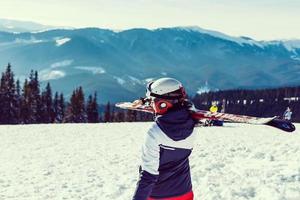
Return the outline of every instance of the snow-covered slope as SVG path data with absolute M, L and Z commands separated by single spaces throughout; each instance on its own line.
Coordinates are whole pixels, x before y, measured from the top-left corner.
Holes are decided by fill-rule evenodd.
M 146 130 L 151 123 L 116 123 L 114 124 L 89 124 L 39 125 L 13 126 L 0 126 L 0 195 L 1 199 L 29 200 L 38 199 L 70 199 L 75 200 L 79 199 L 124 200 L 129 200 L 133 194 L 138 176 L 140 149 Z M 229 124 L 225 127 L 200 127 L 195 129 L 199 133 L 193 153 L 190 159 L 195 196 L 195 200 L 244 200 L 248 199 L 267 200 L 293 200 L 300 199 L 300 125 L 297 124 L 298 131 L 291 133 L 286 133 L 270 127 L 233 124 Z
M 235 42 L 233 43 L 237 43 L 240 45 L 248 44 L 249 45 L 255 45 L 259 47 L 263 47 L 263 44 L 258 41 L 256 41 L 250 38 L 242 37 L 236 37 L 230 36 L 220 32 L 211 30 L 204 29 L 197 26 L 190 26 L 186 27 L 178 27 L 176 28 L 189 31 L 193 31 L 209 35 L 213 37 L 225 40 Z

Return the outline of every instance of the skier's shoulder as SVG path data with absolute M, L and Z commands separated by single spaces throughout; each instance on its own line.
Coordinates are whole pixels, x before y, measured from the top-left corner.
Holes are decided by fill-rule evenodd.
M 163 140 L 165 140 L 165 135 L 161 129 L 156 122 L 153 122 L 149 128 L 146 135 L 146 140 L 147 142 L 152 141 L 152 142 L 157 144 L 162 143 Z
M 149 128 L 147 132 L 147 135 L 152 136 L 158 135 L 156 134 L 162 131 L 161 130 L 159 126 L 158 126 L 156 122 L 153 122 Z
M 185 139 L 179 140 L 174 140 L 167 135 L 159 126 L 158 124 L 154 122 L 149 129 L 147 133 L 146 140 L 146 141 L 156 145 L 164 145 L 172 147 L 176 147 L 180 148 L 189 149 L 193 148 L 193 144 L 196 138 L 196 132 L 194 131 L 187 137 Z

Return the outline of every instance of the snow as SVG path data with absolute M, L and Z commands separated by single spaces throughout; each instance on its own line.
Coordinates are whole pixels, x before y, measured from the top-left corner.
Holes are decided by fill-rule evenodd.
M 214 37 L 219 38 L 237 43 L 240 45 L 249 44 L 247 45 L 257 46 L 263 48 L 264 46 L 264 45 L 257 41 L 253 40 L 250 38 L 246 39 L 241 37 L 236 37 L 230 36 L 220 32 L 209 30 L 204 29 L 197 26 L 189 26 L 185 27 L 175 27 L 178 29 L 189 31 L 199 32 L 202 33 L 207 34 Z
M 72 64 L 74 60 L 62 60 L 64 61 L 56 62 L 50 65 L 52 66 L 49 67 L 54 68 L 65 67 L 71 65 Z
M 122 78 L 116 76 L 112 77 L 116 80 L 117 80 L 118 84 L 123 85 L 126 83 L 131 83 L 133 85 L 137 85 L 135 84 L 141 85 L 145 84 L 144 80 L 139 80 L 138 78 L 131 76 L 126 76 Z
M 36 39 L 35 37 L 32 37 L 28 39 L 17 38 L 13 41 L 7 42 L 0 42 L 0 46 L 4 46 L 15 45 L 15 44 L 20 45 L 24 45 L 35 44 L 44 42 L 48 42 L 45 40 Z M 17 34 L 19 33 L 15 33 L 13 34 Z
M 199 89 L 198 87 L 197 94 L 208 93 L 210 90 L 209 86 L 207 81 L 206 81 L 204 86 L 201 86 Z
M 288 40 L 279 40 L 269 41 L 265 41 L 261 42 L 266 46 L 271 45 L 281 45 L 285 47 L 287 51 L 288 51 L 294 54 L 294 55 L 291 56 L 292 59 L 296 60 L 300 59 L 296 56 L 298 56 L 297 51 L 297 49 L 300 49 L 300 40 L 298 39 L 292 39 Z
M 19 44 L 32 44 L 44 42 L 43 40 L 36 39 L 36 38 L 32 36 L 30 39 L 26 39 L 16 38 L 14 42 L 14 43 Z
M 94 74 L 103 74 L 107 72 L 101 67 L 94 66 L 96 67 L 90 66 L 78 66 L 74 68 L 78 69 L 92 72 Z
M 263 48 L 266 46 L 271 45 L 278 45 L 282 44 L 287 50 L 296 54 L 296 49 L 300 49 L 300 40 L 298 39 L 285 40 L 271 41 L 257 41 L 250 38 L 244 37 L 238 37 L 230 36 L 220 32 L 211 30 L 204 29 L 196 26 L 189 26 L 185 27 L 174 27 L 180 30 L 191 31 L 207 34 L 213 37 L 222 39 L 230 41 L 237 43 L 242 46 L 246 44 Z
M 53 80 L 62 78 L 66 76 L 66 73 L 64 71 L 58 70 L 51 70 L 45 69 L 47 70 L 42 70 L 40 73 L 40 77 L 42 78 L 39 78 L 43 81 Z
M 282 42 L 286 49 L 292 52 L 295 52 L 295 49 L 300 49 L 300 40 L 283 40 Z
M 290 58 L 294 59 L 292 60 L 300 61 L 300 57 L 298 57 L 294 55 L 293 54 Z
M 147 78 L 145 79 L 144 80 L 145 85 L 146 84 L 156 79 L 154 78 Z
M 143 81 L 142 81 L 137 78 L 132 76 L 129 76 L 127 77 L 131 80 L 133 85 L 138 84 L 142 85 L 143 83 Z
M 114 76 L 114 79 L 117 80 L 118 84 L 123 85 L 127 82 L 123 79 L 119 77 Z
M 104 124 L 25 125 L 0 126 L 0 195 L 1 199 L 20 199 L 24 200 L 39 199 L 68 199 L 77 200 L 81 199 L 122 200 L 131 199 L 138 179 L 138 168 L 142 143 L 146 131 L 152 123 L 107 123 Z M 298 129 L 295 133 L 286 133 L 271 127 L 236 124 L 228 124 L 224 127 L 197 127 L 198 136 L 190 161 L 195 199 L 216 200 L 265 200 L 269 199 L 280 200 L 295 200 L 300 198 L 300 124 L 296 125 Z
M 71 38 L 62 38 L 60 39 L 56 39 L 56 46 L 61 46 L 70 41 L 71 41 Z

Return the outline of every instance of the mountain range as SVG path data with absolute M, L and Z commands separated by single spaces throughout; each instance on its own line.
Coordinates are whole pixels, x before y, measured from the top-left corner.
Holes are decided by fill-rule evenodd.
M 146 83 L 151 80 L 166 76 L 174 77 L 182 81 L 190 95 L 209 90 L 214 90 L 240 88 L 263 88 L 300 85 L 300 40 L 257 41 L 247 37 L 233 37 L 219 32 L 202 29 L 198 27 L 174 27 L 172 28 L 161 28 L 152 30 L 139 28 L 121 31 L 116 31 L 97 28 L 69 29 L 58 29 L 34 32 L 10 32 L 4 31 L 0 32 L 0 64 L 2 72 L 9 61 L 12 65 L 17 77 L 22 81 L 27 77 L 31 69 L 38 70 L 41 80 L 45 83 L 49 81 L 55 91 L 63 92 L 68 95 L 75 88 L 81 85 L 88 94 L 97 91 L 100 102 L 112 101 L 112 102 L 132 100 L 144 95 Z
M 56 29 L 61 28 L 67 28 L 69 27 L 50 26 L 37 23 L 29 21 L 22 21 L 18 20 L 6 19 L 0 18 L 0 31 L 10 32 L 14 33 L 27 32 L 38 32 L 43 31 Z

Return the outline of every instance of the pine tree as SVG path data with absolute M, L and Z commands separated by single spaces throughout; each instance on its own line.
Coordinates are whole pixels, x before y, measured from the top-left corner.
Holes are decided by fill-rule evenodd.
M 11 65 L 9 63 L 4 74 L 3 72 L 2 74 L 0 87 L 1 111 L 1 115 L 0 122 L 3 124 L 15 124 L 19 122 L 17 120 L 18 116 L 18 112 L 17 97 L 16 88 L 14 80 L 14 75 L 11 69 Z
M 59 97 L 58 92 L 55 92 L 53 103 L 53 107 L 54 119 L 54 123 L 59 123 L 58 120 L 59 106 Z
M 80 87 L 74 91 L 73 92 L 70 100 L 70 104 L 68 106 L 67 113 L 65 121 L 67 122 L 74 123 L 84 123 L 87 121 L 86 110 L 85 112 L 84 94 L 82 88 L 83 87 Z
M 97 96 L 95 92 L 94 97 L 91 95 L 89 95 L 89 96 L 87 104 L 87 119 L 89 123 L 98 123 L 99 121 L 99 113 L 98 111 Z
M 32 69 L 29 78 L 29 82 L 26 78 L 25 80 L 23 88 L 23 93 L 21 99 L 21 115 L 22 123 L 28 124 L 29 123 L 31 124 L 44 122 L 43 121 L 43 110 L 41 97 L 40 92 L 40 88 L 37 71 L 35 71 L 35 73 Z
M 21 104 L 20 115 L 20 119 L 21 123 L 26 124 L 28 124 L 32 121 L 29 119 L 33 118 L 31 117 L 32 113 L 31 112 L 29 99 L 30 93 L 30 89 L 27 78 L 25 81 L 23 87 L 23 91 L 21 97 Z
M 2 73 L 0 85 L 0 114 L 1 112 L 0 117 L 0 124 L 2 124 L 4 119 L 3 120 L 4 115 L 1 114 L 4 113 L 4 95 L 2 89 L 1 89 L 4 84 L 5 80 L 4 82 L 4 73 Z
M 64 98 L 62 92 L 59 96 L 57 91 L 55 94 L 53 105 L 54 119 L 55 124 L 56 123 L 62 123 L 64 118 L 65 112 L 65 105 Z
M 40 92 L 40 88 L 37 71 L 33 72 L 35 71 L 31 70 L 30 76 L 29 78 L 27 96 L 25 96 L 29 99 L 26 99 L 26 102 L 27 100 L 30 111 L 29 120 L 29 123 L 41 123 L 42 121 L 42 105 Z
M 59 97 L 58 108 L 58 114 L 56 118 L 57 122 L 62 123 L 65 116 L 65 109 L 66 105 L 65 107 L 65 102 L 63 94 L 61 93 Z
M 20 82 L 18 79 L 16 82 L 16 94 L 17 110 L 17 119 L 16 119 L 18 124 L 22 122 L 21 117 L 21 110 L 22 100 L 21 89 Z
M 117 112 L 116 113 L 115 121 L 118 122 L 124 122 L 125 120 L 125 115 L 124 111 L 120 110 Z
M 54 111 L 53 107 L 52 92 L 51 88 L 50 83 L 47 83 L 47 85 L 45 89 L 46 90 L 42 92 L 41 101 L 41 112 L 40 114 L 41 118 L 41 122 L 44 123 L 53 123 L 54 121 Z
M 104 115 L 104 122 L 110 122 L 111 118 L 111 110 L 110 112 L 111 108 L 110 103 L 109 101 L 106 106 L 106 107 Z
M 138 121 L 137 120 L 137 111 L 131 110 L 129 110 L 126 112 L 126 116 L 125 121 L 132 122 Z
M 110 117 L 110 122 L 115 122 L 116 115 L 115 108 L 114 106 L 110 106 L 112 107 Z

